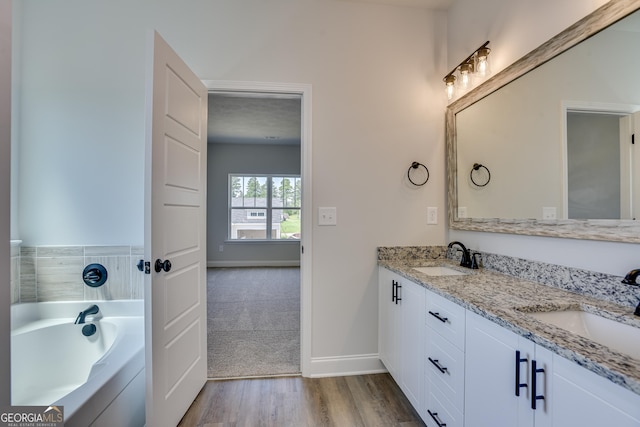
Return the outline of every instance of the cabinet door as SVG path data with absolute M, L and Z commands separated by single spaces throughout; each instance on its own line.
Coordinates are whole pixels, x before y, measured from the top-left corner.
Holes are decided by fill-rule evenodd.
M 640 396 L 558 355 L 554 355 L 552 424 L 547 425 L 555 427 L 569 426 L 594 427 L 610 426 L 621 427 L 640 427 Z
M 421 286 L 407 280 L 402 280 L 400 291 L 399 290 L 402 322 L 400 331 L 401 339 L 400 351 L 402 378 L 400 386 L 409 400 L 417 411 L 421 413 L 424 393 L 425 379 L 424 369 L 426 324 L 425 317 L 425 289 Z
M 533 427 L 533 411 L 526 407 L 530 404 L 528 397 L 530 392 L 528 382 L 530 361 L 533 356 L 534 344 L 526 340 L 521 343 L 518 335 L 472 312 L 466 313 L 465 383 L 465 425 L 469 427 L 488 426 Z M 519 376 L 519 384 L 528 384 L 519 388 L 520 397 L 516 395 L 516 350 L 521 358 L 527 360 L 520 363 Z
M 400 279 L 399 276 L 385 268 L 379 267 L 379 357 L 389 372 L 398 384 L 400 384 L 399 362 L 398 357 L 399 353 L 400 339 L 398 332 L 400 327 L 400 305 L 395 302 L 396 289 L 394 283 L 398 283 Z

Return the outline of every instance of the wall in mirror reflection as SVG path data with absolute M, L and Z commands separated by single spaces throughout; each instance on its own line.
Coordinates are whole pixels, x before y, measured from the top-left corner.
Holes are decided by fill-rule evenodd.
M 581 43 L 460 112 L 456 115 L 458 208 L 470 218 L 593 219 L 631 219 L 640 216 L 640 142 L 631 145 L 631 134 L 635 133 L 640 137 L 640 115 L 632 113 L 640 111 L 640 13 L 636 13 Z M 474 185 L 469 176 L 474 162 L 484 164 L 491 170 L 491 181 L 485 188 Z M 617 143 L 611 141 L 612 136 L 603 130 L 617 125 L 611 123 L 618 123 Z M 574 126 L 568 137 L 568 124 L 577 125 L 581 122 L 591 124 L 590 129 L 580 129 Z M 572 112 L 579 113 L 567 119 Z

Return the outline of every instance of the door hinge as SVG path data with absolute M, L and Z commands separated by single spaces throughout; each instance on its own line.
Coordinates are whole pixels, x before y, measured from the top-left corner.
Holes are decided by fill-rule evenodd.
M 635 134 L 632 134 L 631 137 L 631 141 L 632 145 L 635 144 Z
M 301 245 L 301 253 L 304 254 L 304 246 Z

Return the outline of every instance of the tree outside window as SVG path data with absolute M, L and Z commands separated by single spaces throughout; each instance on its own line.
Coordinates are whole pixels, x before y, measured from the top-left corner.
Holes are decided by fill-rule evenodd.
M 279 175 L 247 175 L 231 174 L 229 178 L 229 239 L 234 240 L 269 240 L 300 239 L 301 227 L 301 181 L 300 176 Z

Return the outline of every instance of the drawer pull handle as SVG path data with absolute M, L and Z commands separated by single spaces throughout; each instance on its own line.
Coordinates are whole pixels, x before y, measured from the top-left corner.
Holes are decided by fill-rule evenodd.
M 392 280 L 392 302 L 396 302 L 396 298 L 397 296 L 396 292 L 396 288 L 398 284 L 399 283 L 394 280 Z
M 441 366 L 438 359 L 435 359 L 435 360 L 429 357 L 428 358 L 428 359 L 440 372 L 444 374 L 445 373 L 448 371 L 448 368 Z
M 403 299 L 399 297 L 399 288 L 401 288 L 402 287 L 398 281 L 392 280 L 392 302 L 395 302 L 396 306 L 399 303 L 397 302 L 402 300 Z
M 520 388 L 523 387 L 527 387 L 529 386 L 525 383 L 520 383 L 520 367 L 521 363 L 526 362 L 529 360 L 526 358 L 521 358 L 520 356 L 520 352 L 518 349 L 515 353 L 516 360 L 515 371 L 515 394 L 516 396 L 520 396 Z
M 546 372 L 543 368 L 537 368 L 537 361 L 532 359 L 532 389 L 531 393 L 532 397 L 531 402 L 531 408 L 536 411 L 536 404 L 537 400 L 544 400 L 544 395 L 537 395 L 537 374 Z
M 437 411 L 432 413 L 429 409 L 428 412 L 428 413 L 436 423 L 437 423 L 438 427 L 446 427 L 446 423 L 444 423 L 439 419 Z
M 439 312 L 433 313 L 435 312 L 429 311 L 429 314 L 435 317 L 442 322 L 445 323 L 448 321 L 448 318 L 440 316 Z

